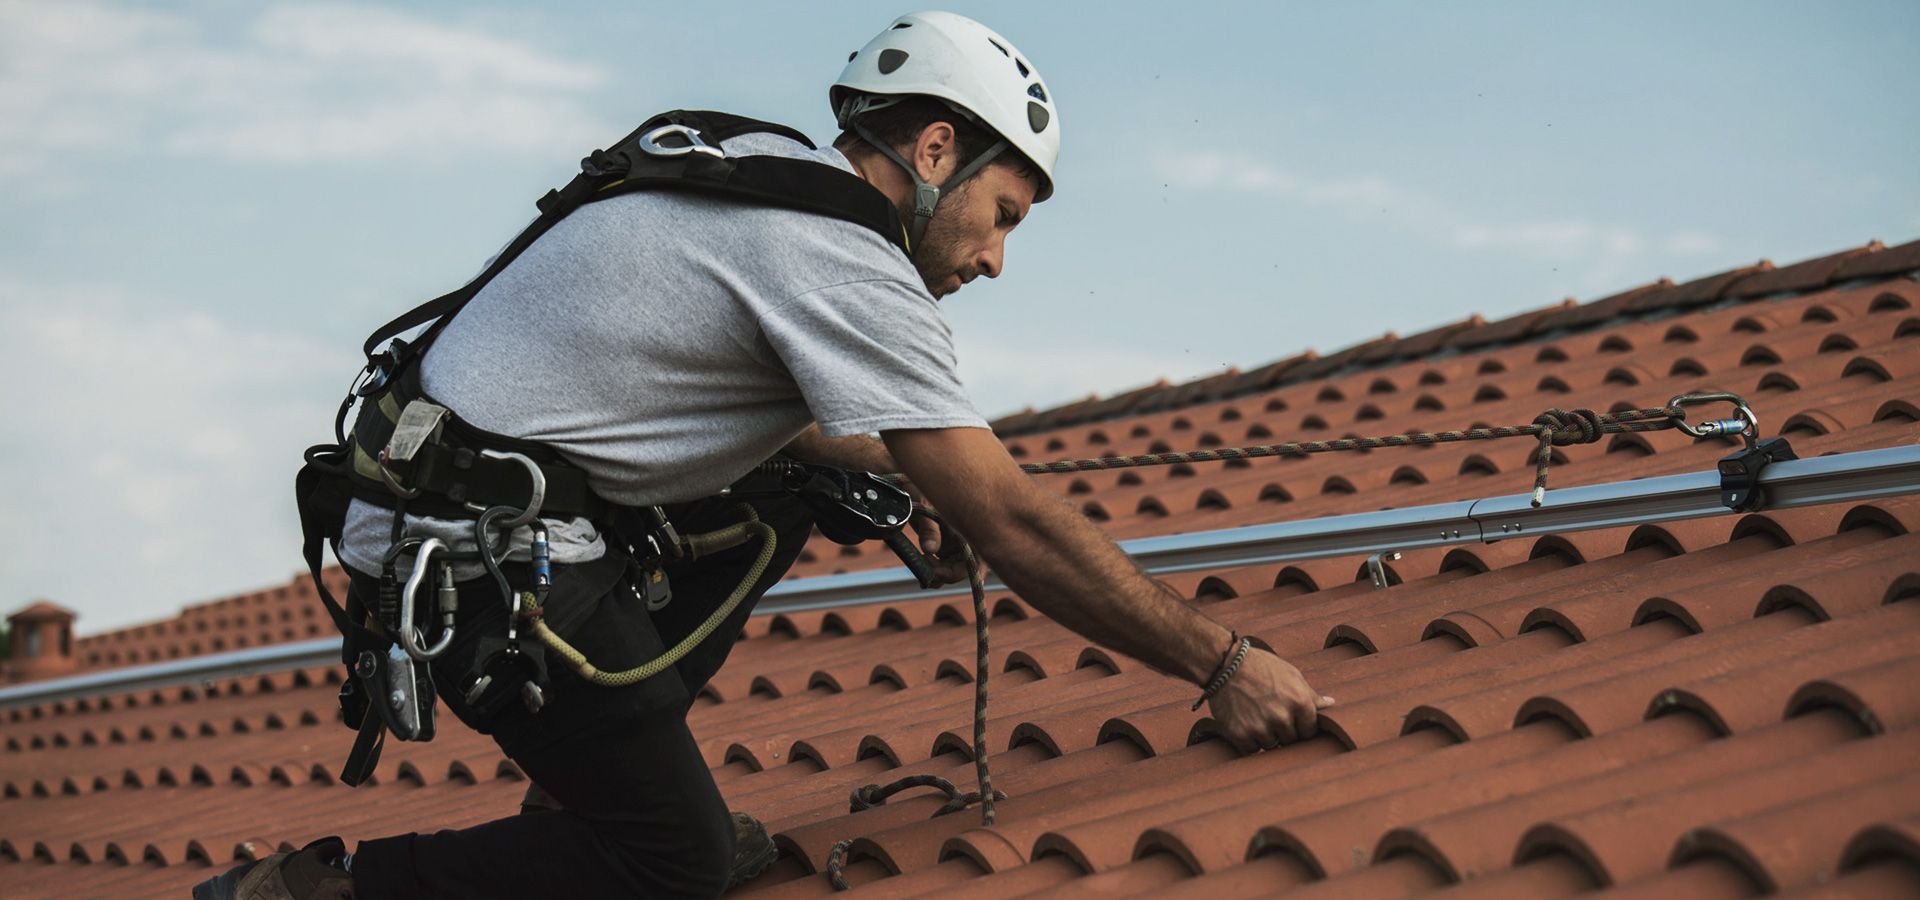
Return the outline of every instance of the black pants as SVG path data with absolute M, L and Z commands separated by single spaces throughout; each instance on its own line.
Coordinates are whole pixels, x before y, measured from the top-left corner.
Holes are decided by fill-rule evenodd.
M 359 842 L 352 864 L 359 897 L 595 897 L 714 896 L 722 890 L 733 856 L 732 820 L 684 719 L 694 696 L 720 667 L 761 593 L 778 581 L 800 553 L 813 521 L 803 504 L 785 498 L 753 500 L 758 516 L 778 532 L 777 554 L 748 597 L 715 633 L 668 671 L 631 687 L 605 688 L 585 683 L 557 659 L 551 660 L 549 703 L 536 715 L 513 703 L 489 720 L 466 704 L 459 688 L 480 637 L 504 633 L 506 610 L 492 581 L 462 583 L 455 644 L 434 663 L 437 692 L 447 708 L 469 726 L 491 735 L 517 764 L 565 809 L 526 813 L 457 831 L 405 835 Z M 694 630 L 731 592 L 759 551 L 757 540 L 732 550 L 666 569 L 673 596 L 667 607 L 649 614 L 631 591 L 624 552 L 614 547 L 602 561 L 555 568 L 554 588 L 546 606 L 548 624 L 603 670 L 626 669 L 655 657 Z M 739 501 L 715 498 L 668 508 L 682 533 L 710 531 L 743 520 Z M 375 581 L 355 572 L 354 591 L 372 591 Z

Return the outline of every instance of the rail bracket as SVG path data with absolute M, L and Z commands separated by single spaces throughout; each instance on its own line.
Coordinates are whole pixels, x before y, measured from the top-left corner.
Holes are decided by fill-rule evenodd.
M 1777 436 L 1760 440 L 1749 447 L 1720 460 L 1717 465 L 1719 474 L 1722 504 L 1731 510 L 1742 512 L 1752 512 L 1763 508 L 1766 502 L 1765 491 L 1759 486 L 1759 476 L 1773 462 L 1798 459 L 1786 438 Z

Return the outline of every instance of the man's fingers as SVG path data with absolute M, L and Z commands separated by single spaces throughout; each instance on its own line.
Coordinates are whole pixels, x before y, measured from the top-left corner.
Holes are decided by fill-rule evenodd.
M 921 551 L 926 554 L 934 554 L 938 552 L 941 545 L 941 528 L 938 524 L 923 516 L 914 516 L 909 522 L 920 538 Z
M 1242 755 L 1249 754 L 1261 749 L 1258 742 L 1251 735 L 1238 731 L 1227 731 L 1222 733 L 1238 753 Z
M 1284 714 L 1275 718 L 1269 726 L 1269 741 L 1266 745 L 1266 749 L 1272 749 L 1284 744 L 1296 741 L 1297 733 L 1293 723 Z
M 1317 735 L 1317 714 L 1313 704 L 1303 704 L 1295 709 L 1293 719 L 1296 734 L 1299 739 L 1307 739 Z
M 934 570 L 935 574 L 943 584 L 959 583 L 968 579 L 968 573 L 963 561 L 955 560 L 943 560 L 935 563 Z

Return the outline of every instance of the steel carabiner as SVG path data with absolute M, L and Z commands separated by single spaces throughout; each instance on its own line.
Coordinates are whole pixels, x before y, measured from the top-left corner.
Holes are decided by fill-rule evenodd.
M 443 622 L 439 639 L 430 647 L 421 647 L 425 639 L 414 623 L 418 592 L 432 568 L 432 558 L 435 553 L 446 553 L 450 548 L 436 537 L 421 539 L 415 553 L 415 560 L 401 594 L 398 627 L 400 643 L 408 656 L 420 661 L 429 661 L 445 652 L 454 638 L 453 620 L 458 593 L 452 589 L 451 565 L 443 562 L 441 566 L 441 586 L 437 612 Z
M 1696 439 L 1739 434 L 1748 450 L 1754 448 L 1759 440 L 1759 425 L 1757 416 L 1746 401 L 1737 394 L 1721 391 L 1681 393 L 1670 399 L 1667 405 L 1682 410 L 1683 415 L 1673 419 L 1675 428 Z M 1707 420 L 1691 426 L 1684 418 L 1685 407 L 1718 402 L 1730 403 L 1738 414 L 1737 418 Z

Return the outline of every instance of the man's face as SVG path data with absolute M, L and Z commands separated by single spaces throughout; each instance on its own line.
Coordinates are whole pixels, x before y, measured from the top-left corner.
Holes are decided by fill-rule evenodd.
M 1026 217 L 1039 186 L 1038 177 L 1011 164 L 991 164 L 943 197 L 914 256 L 914 263 L 930 293 L 937 298 L 955 292 L 976 276 L 997 277 L 1003 270 L 1007 235 Z

